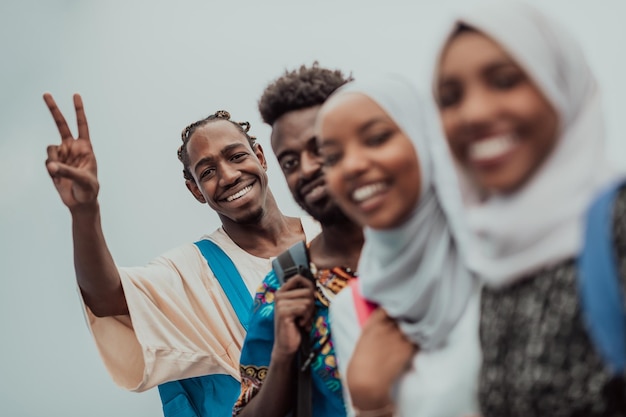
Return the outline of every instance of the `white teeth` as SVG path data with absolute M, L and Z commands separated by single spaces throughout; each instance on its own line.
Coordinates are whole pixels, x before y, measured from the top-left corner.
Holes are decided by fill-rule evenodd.
M 226 201 L 231 202 L 235 200 L 240 198 L 246 194 L 252 189 L 252 185 L 249 185 L 238 192 L 226 198 Z
M 516 141 L 512 135 L 504 135 L 478 141 L 471 144 L 469 148 L 469 155 L 472 160 L 481 160 L 497 158 L 507 153 L 516 145 Z
M 371 197 L 386 187 L 384 183 L 380 182 L 379 183 L 369 184 L 359 188 L 354 191 L 352 195 L 353 200 L 357 202 L 361 202 Z

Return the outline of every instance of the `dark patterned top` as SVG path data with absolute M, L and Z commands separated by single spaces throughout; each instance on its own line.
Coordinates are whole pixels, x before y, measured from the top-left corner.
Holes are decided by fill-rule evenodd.
M 481 337 L 484 359 L 480 385 L 480 401 L 484 417 L 521 416 L 525 417 L 538 416 L 619 416 L 616 403 L 626 401 L 626 388 L 623 381 L 611 380 L 611 376 L 593 347 L 583 324 L 577 289 L 575 261 L 571 260 L 541 271 L 535 275 L 502 289 L 484 289 L 482 297 Z M 614 207 L 614 243 L 618 257 L 623 288 L 626 288 L 626 188 L 620 191 Z

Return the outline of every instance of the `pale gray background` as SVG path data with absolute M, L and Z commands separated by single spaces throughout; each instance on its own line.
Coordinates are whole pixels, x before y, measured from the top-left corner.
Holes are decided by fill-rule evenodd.
M 217 217 L 205 206 L 199 205 L 185 190 L 175 154 L 183 126 L 218 109 L 228 109 L 236 120 L 249 120 L 260 142 L 269 153 L 268 127 L 261 124 L 255 105 L 266 84 L 285 70 L 318 59 L 322 65 L 352 70 L 356 77 L 392 70 L 426 81 L 424 70 L 443 18 L 464 0 L 310 1 L 146 1 L 2 0 L 0 8 L 0 258 L 3 269 L 0 294 L 0 416 L 44 416 L 137 417 L 162 415 L 156 390 L 141 394 L 127 393 L 113 384 L 101 363 L 83 319 L 74 284 L 69 216 L 45 171 L 46 145 L 59 142 L 57 131 L 40 95 L 46 91 L 52 92 L 74 128 L 72 92 L 83 95 L 99 165 L 103 227 L 113 255 L 120 265 L 137 265 L 170 248 L 192 240 L 218 226 Z M 626 3 L 622 0 L 533 0 L 577 33 L 604 88 L 609 139 L 612 158 L 626 167 L 622 98 L 626 88 L 626 59 L 624 53 Z M 285 212 L 299 213 L 270 154 L 272 187 Z

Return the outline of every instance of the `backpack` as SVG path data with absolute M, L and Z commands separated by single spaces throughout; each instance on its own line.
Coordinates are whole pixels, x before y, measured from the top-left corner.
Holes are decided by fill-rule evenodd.
M 163 383 L 158 387 L 165 417 L 231 417 L 232 409 L 241 391 L 241 383 L 231 376 L 224 374 L 212 374 Z M 209 240 L 205 239 L 195 243 L 207 261 L 216 278 L 224 291 L 240 322 L 246 331 L 250 319 L 253 300 L 246 286 L 232 261 L 219 246 Z
M 622 180 L 603 191 L 590 207 L 587 214 L 583 248 L 577 260 L 578 272 L 578 287 L 583 319 L 588 333 L 593 344 L 612 376 L 603 389 L 603 394 L 607 400 L 607 404 L 611 412 L 626 416 L 626 312 L 624 308 L 624 297 L 614 245 L 613 234 L 613 209 L 617 194 L 626 181 Z
M 583 316 L 587 330 L 596 349 L 613 375 L 624 375 L 626 368 L 626 312 L 624 308 L 623 291 L 620 284 L 618 261 L 614 249 L 612 215 L 615 200 L 620 189 L 626 182 L 621 182 L 613 185 L 599 195 L 587 212 L 585 234 L 583 248 L 578 259 L 578 286 Z

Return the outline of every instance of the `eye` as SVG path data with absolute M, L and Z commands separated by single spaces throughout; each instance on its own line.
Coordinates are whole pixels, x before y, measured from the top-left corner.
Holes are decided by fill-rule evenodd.
M 230 159 L 231 161 L 238 162 L 244 159 L 247 155 L 247 153 L 243 152 L 239 153 L 237 153 L 233 155 Z
M 200 172 L 200 179 L 202 180 L 207 179 L 214 175 L 215 171 L 215 168 L 211 167 L 209 167 Z
M 445 85 L 440 88 L 437 95 L 437 102 L 439 107 L 443 109 L 444 108 L 453 106 L 460 102 L 462 95 L 462 89 L 457 85 Z
M 497 71 L 490 75 L 489 80 L 490 84 L 496 89 L 505 90 L 511 89 L 515 87 L 519 84 L 525 79 L 525 75 L 519 70 L 515 69 L 504 69 Z
M 297 160 L 299 159 L 294 156 L 289 156 L 281 158 L 280 165 L 283 172 L 288 173 L 292 172 L 298 165 L 299 161 Z
M 365 140 L 365 145 L 372 147 L 376 147 L 383 144 L 393 135 L 393 131 L 387 130 L 382 132 L 368 135 Z
M 337 152 L 326 152 L 322 154 L 321 155 L 322 165 L 326 167 L 331 167 L 335 165 L 340 161 L 342 156 L 341 153 Z

